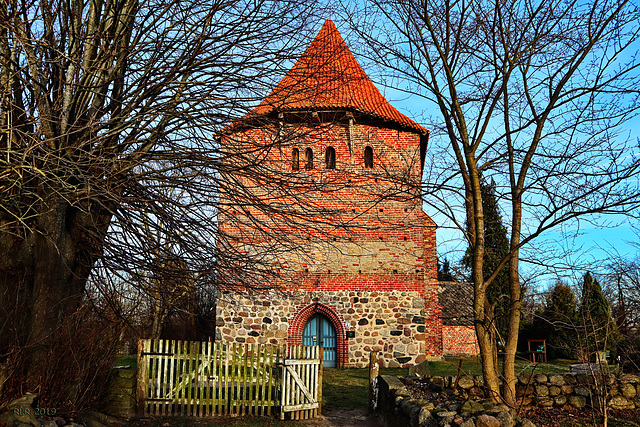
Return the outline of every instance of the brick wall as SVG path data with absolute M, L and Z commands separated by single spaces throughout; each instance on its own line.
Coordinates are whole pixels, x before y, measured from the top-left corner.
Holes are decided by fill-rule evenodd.
M 360 366 L 367 362 L 366 352 L 380 348 L 386 365 L 409 365 L 420 361 L 426 356 L 439 356 L 443 353 L 441 311 L 438 301 L 435 224 L 422 210 L 420 187 L 422 168 L 420 161 L 420 136 L 416 133 L 370 125 L 335 122 L 311 125 L 289 124 L 235 132 L 222 140 L 234 169 L 233 181 L 250 190 L 246 204 L 235 200 L 222 188 L 220 192 L 220 230 L 227 238 L 227 249 L 261 260 L 261 269 L 269 272 L 268 286 L 282 290 L 281 294 L 261 294 L 257 299 L 271 304 L 271 310 L 244 311 L 224 302 L 219 306 L 224 339 L 285 340 L 296 342 L 303 323 L 290 328 L 288 319 L 306 308 L 304 298 L 310 298 L 334 311 L 335 322 L 349 322 L 357 333 L 356 338 L 343 343 L 341 361 L 348 366 Z M 218 271 L 222 291 L 230 291 L 242 265 L 229 265 Z M 335 149 L 335 169 L 326 168 L 325 155 L 328 147 Z M 366 146 L 373 149 L 373 168 L 365 168 L 364 153 Z M 313 152 L 313 169 L 305 170 L 305 153 L 308 148 Z M 299 154 L 299 169 L 292 168 L 294 148 Z M 259 306 L 243 298 L 240 306 Z M 267 312 L 274 316 L 271 323 L 263 322 Z M 229 322 L 241 323 L 235 332 Z
M 449 326 L 445 325 L 442 327 L 443 347 L 443 354 L 446 356 L 462 356 L 479 355 L 479 348 L 474 328 L 470 326 Z

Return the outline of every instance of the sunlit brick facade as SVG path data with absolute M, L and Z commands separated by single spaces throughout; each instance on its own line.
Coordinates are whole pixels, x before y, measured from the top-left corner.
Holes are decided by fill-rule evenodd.
M 384 366 L 408 366 L 443 354 L 442 310 L 438 298 L 435 224 L 422 209 L 420 186 L 428 138 L 426 130 L 400 113 L 386 101 L 360 68 L 331 21 L 327 21 L 307 51 L 263 103 L 222 138 L 222 146 L 232 151 L 246 146 L 271 147 L 260 160 L 280 177 L 286 177 L 286 185 L 255 185 L 258 199 L 302 213 L 294 219 L 265 213 L 245 206 L 227 209 L 220 219 L 221 231 L 228 236 L 236 236 L 236 245 L 246 247 L 249 252 L 271 247 L 273 236 L 280 234 L 292 250 L 286 251 L 270 250 L 276 274 L 270 278 L 273 289 L 243 294 L 234 289 L 221 289 L 217 307 L 217 339 L 250 343 L 295 344 L 315 342 L 317 336 L 305 329 L 312 317 L 322 319 L 336 335 L 332 350 L 338 366 L 366 366 L 370 352 L 376 351 Z M 271 232 L 255 231 L 242 219 L 249 215 L 264 220 Z M 306 207 L 314 212 L 304 215 Z

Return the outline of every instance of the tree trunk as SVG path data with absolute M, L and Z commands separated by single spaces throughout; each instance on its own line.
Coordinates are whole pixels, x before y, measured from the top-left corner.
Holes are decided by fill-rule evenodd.
M 480 174 L 471 151 L 465 150 L 466 161 L 469 166 L 469 179 L 466 191 L 468 197 L 467 204 L 467 220 L 474 223 L 473 232 L 468 238 L 473 246 L 472 269 L 472 279 L 474 286 L 474 309 L 476 318 L 475 328 L 481 355 L 483 375 L 485 383 L 494 401 L 498 402 L 500 398 L 499 376 L 498 377 L 495 339 L 495 321 L 492 309 L 488 301 L 483 269 L 485 248 L 484 223 Z M 473 209 L 471 213 L 469 207 Z
M 493 330 L 495 328 L 494 319 L 487 315 L 492 311 L 486 309 L 488 302 L 485 290 L 477 290 L 475 295 L 474 306 L 476 313 L 482 313 L 481 316 L 476 315 L 476 333 L 481 356 L 483 377 L 486 386 L 491 394 L 489 397 L 496 402 L 500 402 L 500 392 L 498 372 L 495 368 L 497 365 L 495 337 Z M 478 292 L 485 295 L 478 295 Z
M 5 306 L 2 313 L 13 329 L 3 326 L 2 353 L 9 354 L 12 348 L 20 346 L 27 350 L 21 355 L 22 372 L 26 377 L 27 391 L 37 387 L 41 377 L 47 370 L 49 353 L 58 332 L 77 310 L 82 300 L 86 283 L 92 267 L 102 247 L 104 232 L 108 225 L 108 216 L 96 215 L 91 223 L 87 224 L 85 215 L 60 198 L 53 196 L 42 202 L 41 213 L 34 221 L 35 226 L 25 230 L 23 239 L 6 233 L 0 236 L 0 246 L 14 245 L 14 250 L 5 251 L 6 258 L 0 267 L 1 288 L 9 291 L 3 293 L 3 300 L 13 299 L 11 306 Z M 20 271 L 30 273 L 17 276 Z

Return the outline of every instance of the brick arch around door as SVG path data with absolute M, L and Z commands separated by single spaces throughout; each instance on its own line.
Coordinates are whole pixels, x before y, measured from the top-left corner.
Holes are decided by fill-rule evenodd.
M 288 344 L 302 344 L 303 330 L 308 321 L 315 315 L 319 314 L 323 316 L 330 322 L 334 329 L 336 334 L 336 357 L 337 367 L 343 367 L 347 361 L 348 344 L 346 336 L 345 323 L 344 319 L 341 314 L 332 307 L 321 303 L 313 303 L 305 306 L 298 310 L 290 320 L 289 329 L 289 336 L 287 340 Z

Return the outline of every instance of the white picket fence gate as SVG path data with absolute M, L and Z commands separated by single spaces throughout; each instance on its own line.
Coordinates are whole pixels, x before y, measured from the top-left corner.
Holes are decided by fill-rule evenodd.
M 156 340 L 139 340 L 137 397 L 139 415 L 177 415 L 203 417 L 222 415 L 270 415 L 278 413 L 281 419 L 288 415 L 291 419 L 304 419 L 316 417 L 321 411 L 322 349 L 316 346 L 288 345 L 283 346 L 214 342 L 199 342 Z

